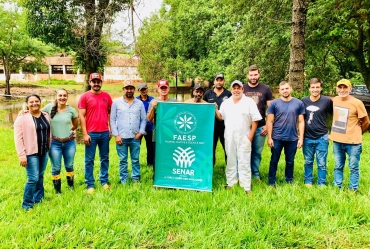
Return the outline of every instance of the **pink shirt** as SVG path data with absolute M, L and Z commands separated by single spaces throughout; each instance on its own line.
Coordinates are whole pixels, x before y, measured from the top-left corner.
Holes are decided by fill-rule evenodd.
M 19 158 L 26 158 L 26 156 L 38 153 L 37 135 L 35 125 L 31 114 L 28 112 L 23 115 L 17 117 L 14 124 L 14 139 L 17 152 Z M 48 113 L 42 111 L 42 116 L 43 114 L 50 123 L 50 119 Z M 51 131 L 50 133 L 49 143 L 51 143 Z
M 110 95 L 103 91 L 99 94 L 95 94 L 89 91 L 84 93 L 80 98 L 78 104 L 78 109 L 85 109 L 86 111 L 85 120 L 86 118 L 86 126 L 87 132 L 103 132 L 109 130 L 109 115 L 111 108 L 112 103 L 112 99 Z

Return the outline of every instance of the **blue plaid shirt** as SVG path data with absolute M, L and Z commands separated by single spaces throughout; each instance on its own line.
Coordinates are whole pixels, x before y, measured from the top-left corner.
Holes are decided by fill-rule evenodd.
M 114 101 L 111 108 L 110 119 L 111 130 L 113 136 L 121 136 L 123 139 L 134 138 L 136 134 L 140 132 L 144 135 L 146 134 L 145 130 L 146 124 L 146 112 L 143 103 L 139 100 L 135 98 L 131 105 L 121 97 L 121 98 Z

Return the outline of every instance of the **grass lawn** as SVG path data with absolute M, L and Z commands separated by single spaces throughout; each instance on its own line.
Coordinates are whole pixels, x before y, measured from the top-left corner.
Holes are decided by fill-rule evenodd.
M 118 160 L 113 139 L 111 140 L 110 163 L 110 177 L 111 191 L 105 191 L 97 184 L 95 194 L 87 196 L 84 181 L 84 149 L 82 145 L 78 145 L 75 161 L 76 185 L 74 190 L 67 189 L 63 170 L 62 195 L 55 195 L 50 177 L 51 169 L 49 162 L 45 176 L 45 198 L 43 203 L 36 205 L 29 213 L 20 208 L 26 176 L 25 170 L 20 167 L 14 146 L 12 129 L 3 126 L 0 130 L 1 144 L 0 153 L 0 248 L 293 248 L 370 248 L 370 171 L 369 167 L 370 155 L 370 134 L 365 134 L 361 166 L 360 193 L 353 193 L 347 190 L 349 169 L 345 170 L 345 187 L 341 190 L 333 187 L 333 158 L 331 146 L 328 161 L 328 186 L 321 188 L 315 186 L 309 190 L 303 183 L 303 158 L 301 149 L 297 152 L 295 168 L 295 183 L 289 186 L 284 183 L 284 163 L 279 164 L 277 188 L 273 189 L 267 186 L 267 177 L 270 154 L 269 148 L 265 147 L 261 169 L 263 182 L 253 182 L 253 193 L 247 196 L 239 186 L 228 191 L 224 190 L 224 164 L 221 150 L 214 170 L 213 193 L 208 193 L 180 190 L 154 189 L 152 179 L 152 168 L 146 165 L 143 150 L 140 157 L 141 163 L 142 182 L 138 184 L 119 185 Z M 98 178 L 99 167 L 95 166 L 95 177 Z M 97 157 L 94 165 L 98 165 Z

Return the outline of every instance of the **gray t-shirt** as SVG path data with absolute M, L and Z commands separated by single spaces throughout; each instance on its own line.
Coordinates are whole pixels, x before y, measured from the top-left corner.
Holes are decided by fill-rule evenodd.
M 51 124 L 52 135 L 59 138 L 65 138 L 70 136 L 71 134 L 72 123 L 72 119 L 77 117 L 77 113 L 75 109 L 73 107 L 67 106 L 66 110 L 60 113 L 58 111 L 52 119 L 50 116 Z M 55 104 L 47 104 L 42 110 L 46 112 L 50 115 L 52 108 Z

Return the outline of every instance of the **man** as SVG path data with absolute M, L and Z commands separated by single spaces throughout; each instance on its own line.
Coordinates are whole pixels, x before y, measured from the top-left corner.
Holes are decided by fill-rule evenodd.
M 147 154 L 146 159 L 147 157 L 147 165 L 153 165 L 154 161 L 154 157 L 152 141 L 153 131 L 153 123 L 147 120 L 145 129 L 146 135 L 144 135 L 145 140 L 146 144 Z M 144 105 L 146 114 L 148 111 L 149 103 L 154 99 L 153 97 L 148 95 L 148 87 L 146 83 L 141 83 L 138 85 L 138 89 L 140 93 L 141 94 L 135 98 L 139 99 Z
M 326 169 L 328 149 L 329 142 L 328 137 L 328 129 L 326 123 L 328 115 L 333 113 L 333 103 L 331 98 L 321 95 L 322 87 L 322 81 L 317 78 L 312 78 L 309 82 L 309 88 L 310 96 L 302 98 L 305 109 L 305 125 L 303 149 L 304 161 L 305 159 L 304 168 L 304 182 L 307 187 L 312 187 L 313 179 L 313 166 L 315 155 L 318 168 L 318 181 L 317 179 L 318 186 L 322 186 L 326 185 Z
M 87 185 L 87 193 L 91 195 L 94 191 L 94 182 L 95 180 L 93 175 L 94 169 L 94 160 L 97 145 L 99 147 L 100 165 L 100 182 L 105 190 L 109 190 L 108 180 L 109 158 L 109 141 L 111 136 L 109 128 L 109 118 L 112 102 L 111 96 L 107 93 L 101 90 L 102 84 L 103 84 L 102 77 L 99 73 L 92 73 L 89 77 L 89 83 L 91 90 L 81 95 L 78 104 L 81 128 L 82 128 L 83 139 L 85 146 L 85 182 Z
M 132 182 L 139 182 L 140 178 L 140 165 L 139 161 L 140 149 L 140 140 L 145 133 L 146 121 L 146 114 L 144 104 L 138 99 L 134 98 L 135 87 L 130 81 L 126 81 L 123 88 L 124 94 L 123 98 L 119 98 L 113 102 L 110 119 L 112 134 L 115 137 L 117 153 L 120 161 L 119 166 L 119 175 L 121 184 L 126 184 L 128 179 L 128 148 L 130 151 L 131 162 L 132 168 Z
M 185 103 L 208 103 L 202 99 L 204 94 L 204 90 L 203 86 L 199 84 L 195 84 L 193 88 L 193 95 L 194 97 L 185 101 Z
M 211 103 L 216 103 L 218 107 L 219 109 L 222 103 L 222 102 L 229 98 L 231 96 L 231 92 L 224 88 L 225 81 L 224 80 L 224 75 L 222 74 L 218 74 L 215 76 L 214 83 L 214 88 L 212 89 L 207 90 L 203 98 L 206 102 Z M 217 146 L 218 140 L 220 140 L 220 142 L 223 148 L 225 157 L 225 161 L 227 161 L 227 158 L 225 150 L 224 134 L 225 128 L 224 121 L 222 120 L 218 120 L 216 117 L 215 122 L 214 130 L 213 151 L 213 165 L 215 165 L 216 159 L 215 154 Z
M 170 88 L 169 84 L 167 80 L 162 79 L 157 82 L 157 86 L 159 95 L 160 96 L 155 98 L 150 102 L 149 107 L 149 109 L 147 115 L 147 120 L 151 122 L 153 122 L 154 127 L 153 130 L 153 135 L 152 139 L 153 143 L 153 151 L 154 155 L 153 162 L 153 171 L 155 174 L 155 135 L 156 137 L 155 129 L 156 131 L 155 123 L 156 109 L 158 102 L 176 102 L 177 100 L 169 97 Z M 154 178 L 154 173 L 153 175 L 153 180 Z
M 346 153 L 348 156 L 348 166 L 350 170 L 350 180 L 349 189 L 353 191 L 357 191 L 359 186 L 360 171 L 359 168 L 360 156 L 362 152 L 362 134 L 368 129 L 369 123 L 369 119 L 363 103 L 359 100 L 349 95 L 352 89 L 351 81 L 343 79 L 339 81 L 338 80 L 336 89 L 338 96 L 333 98 L 333 121 L 331 131 L 329 138 L 333 141 L 334 158 L 335 162 L 334 175 L 334 185 L 340 188 L 342 187 L 343 175 L 343 170 L 345 165 Z
M 236 80 L 231 83 L 231 89 L 232 97 L 224 101 L 221 105 L 220 110 L 216 107 L 216 116 L 218 120 L 225 120 L 225 145 L 227 157 L 227 163 L 225 171 L 227 183 L 226 189 L 232 188 L 238 181 L 238 176 L 240 185 L 245 190 L 246 194 L 251 193 L 251 173 L 250 162 L 251 146 L 258 123 L 258 121 L 262 118 L 255 103 L 252 99 L 245 97 L 243 93 L 243 85 L 240 81 Z
M 291 94 L 292 89 L 290 83 L 283 81 L 279 85 L 280 98 L 272 101 L 267 111 L 268 115 L 267 119 L 268 145 L 271 149 L 271 156 L 268 180 L 269 186 L 276 187 L 276 173 L 278 164 L 282 150 L 284 147 L 286 165 L 285 172 L 285 179 L 287 183 L 293 183 L 294 165 L 294 159 L 297 148 L 301 148 L 303 144 L 304 126 L 304 118 L 305 110 L 302 101 L 292 97 Z M 298 121 L 299 137 L 297 131 L 297 120 Z
M 270 104 L 273 98 L 272 92 L 269 86 L 259 82 L 260 77 L 260 73 L 258 68 L 255 64 L 249 67 L 247 76 L 249 81 L 244 85 L 244 92 L 245 96 L 250 97 L 254 100 L 262 117 L 262 119 L 258 122 L 258 126 L 252 143 L 251 162 L 252 178 L 260 181 L 260 174 L 259 170 L 262 156 L 262 151 L 264 147 L 267 131 L 265 118 L 266 114 L 266 109 Z

